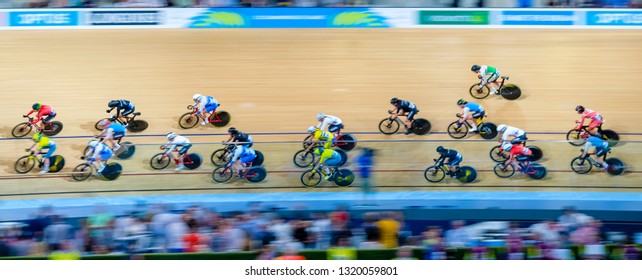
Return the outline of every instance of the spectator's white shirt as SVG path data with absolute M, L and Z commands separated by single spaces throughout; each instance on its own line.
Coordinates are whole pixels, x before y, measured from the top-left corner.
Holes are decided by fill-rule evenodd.
M 445 240 L 446 244 L 450 247 L 463 247 L 467 245 L 470 240 L 470 236 L 468 233 L 466 228 L 460 228 L 456 229 L 451 229 L 445 232 Z
M 274 235 L 276 237 L 276 241 L 281 242 L 288 242 L 292 240 L 292 229 L 289 223 L 285 222 L 277 224 L 275 224 L 270 226 L 269 229 Z
M 561 237 L 558 231 L 554 229 L 549 228 L 549 227 L 547 223 L 539 223 L 532 225 L 529 229 L 533 232 L 535 232 L 539 234 L 541 238 L 541 240 L 548 242 L 559 242 L 561 238 Z
M 183 236 L 188 233 L 188 228 L 186 224 L 181 220 L 180 221 L 180 216 L 177 215 L 177 217 L 174 221 L 167 225 L 166 229 L 167 243 L 167 248 L 176 249 L 180 248 L 183 249 L 186 247 L 183 241 Z

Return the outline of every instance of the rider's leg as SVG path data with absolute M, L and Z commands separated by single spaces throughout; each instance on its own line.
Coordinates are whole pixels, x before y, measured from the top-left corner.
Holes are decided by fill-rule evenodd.
M 44 157 L 43 163 L 44 165 L 41 171 L 40 172 L 41 174 L 49 172 L 50 168 L 50 162 L 49 158 L 54 154 L 52 153 L 56 150 L 56 146 L 54 145 L 50 145 L 52 146 L 49 146 L 48 150 Z
M 471 127 L 470 132 L 476 132 L 477 130 L 477 124 L 476 120 L 474 120 L 472 115 L 470 115 L 465 118 L 465 122 L 467 122 Z
M 182 147 L 178 154 L 178 158 L 176 159 L 177 167 L 175 170 L 180 170 L 185 168 L 183 161 L 187 152 L 191 147 L 191 143 L 187 145 Z
M 499 77 L 499 73 L 496 73 L 490 77 L 487 84 L 489 85 L 491 89 L 491 93 L 489 94 L 493 95 L 498 93 L 497 89 L 495 87 L 496 84 L 498 88 L 499 86 L 499 82 L 498 84 L 497 78 Z

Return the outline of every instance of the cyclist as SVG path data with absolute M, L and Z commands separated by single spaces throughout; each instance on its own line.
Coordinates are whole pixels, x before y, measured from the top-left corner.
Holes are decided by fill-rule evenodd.
M 40 103 L 34 103 L 32 106 L 32 110 L 30 110 L 27 114 L 22 116 L 26 117 L 30 116 L 32 113 L 37 112 L 36 118 L 30 123 L 35 126 L 38 122 L 42 120 L 42 122 L 38 127 L 41 132 L 44 127 L 44 125 L 50 122 L 57 115 L 53 107 L 49 105 L 44 105 Z M 42 118 L 45 117 L 44 119 Z
M 457 104 L 462 110 L 461 116 L 462 121 L 460 123 L 466 122 L 472 126 L 470 132 L 477 132 L 477 123 L 472 119 L 477 119 L 485 116 L 485 112 L 483 107 L 476 103 L 472 102 L 468 102 L 463 99 L 458 99 Z M 470 123 L 469 120 L 473 120 Z
M 325 176 L 325 179 L 328 180 L 332 174 L 329 168 L 332 167 L 336 167 L 340 163 L 341 159 L 341 155 L 335 150 L 321 147 L 316 147 L 313 152 L 314 154 L 319 156 L 319 158 L 313 169 L 313 170 L 317 170 L 323 166 L 322 172 Z
M 245 174 L 244 170 L 245 171 L 253 161 L 256 157 L 256 153 L 252 148 L 245 146 L 237 146 L 234 151 L 234 153 L 230 156 L 230 160 L 226 167 L 234 167 L 239 173 L 239 178 L 244 178 Z
M 324 148 L 329 149 L 333 146 L 334 137 L 335 136 L 327 131 L 323 131 L 315 126 L 310 126 L 307 131 L 308 133 L 313 135 L 312 142 L 305 150 L 304 155 L 308 151 L 317 146 L 321 146 L 321 144 Z
M 395 119 L 399 115 L 406 113 L 405 128 L 408 130 L 404 133 L 407 135 L 411 134 L 412 122 L 414 121 L 414 117 L 419 111 L 414 103 L 396 98 L 392 98 L 390 102 L 395 108 L 391 111 L 390 111 L 392 115 L 389 119 Z
M 197 115 L 199 115 L 202 120 L 201 125 L 206 125 L 209 121 L 210 117 L 220 105 L 214 97 L 210 96 L 203 96 L 200 94 L 194 94 L 193 99 L 195 102 L 194 107 L 197 108 Z
M 56 145 L 54 141 L 47 137 L 42 135 L 41 133 L 37 133 L 31 138 L 35 143 L 29 148 L 25 150 L 33 154 L 40 153 L 44 149 L 48 149 L 46 154 L 44 157 L 44 168 L 38 173 L 43 174 L 49 172 L 50 162 L 49 158 L 52 156 L 56 149 Z
M 502 145 L 502 149 L 509 152 L 510 154 L 509 159 L 504 163 L 504 167 L 506 167 L 510 164 L 514 166 L 515 168 L 514 161 L 515 159 L 519 161 L 527 161 L 532 154 L 532 151 L 529 149 L 523 146 L 519 145 L 514 145 L 510 143 L 506 143 Z M 518 165 L 515 169 L 519 169 Z
M 111 122 L 108 120 L 104 119 L 99 122 L 99 125 L 104 127 L 103 131 L 95 137 L 100 138 L 104 138 L 102 141 L 103 143 L 107 141 L 113 146 L 113 151 L 117 151 L 121 147 L 118 142 L 122 139 L 122 137 L 126 136 L 126 131 L 125 126 L 120 124 L 116 122 Z
M 167 148 L 165 154 L 175 161 L 178 166 L 174 169 L 177 171 L 181 170 L 185 168 L 183 160 L 187 152 L 192 146 L 189 140 L 185 137 L 178 135 L 174 132 L 170 132 L 165 136 L 169 142 L 163 146 Z M 172 151 L 180 147 L 180 149 L 178 152 L 178 157 L 176 158 L 172 155 Z
M 335 116 L 329 115 L 327 115 L 323 113 L 319 113 L 317 116 L 317 120 L 320 122 L 316 127 L 322 130 L 326 130 L 326 129 L 330 132 L 332 132 L 336 137 L 336 132 L 341 129 L 343 128 L 342 120 L 339 118 Z
M 110 159 L 114 155 L 113 151 L 110 147 L 103 143 L 96 140 L 91 140 L 88 145 L 90 148 L 86 154 L 84 158 L 88 158 L 89 163 L 93 163 L 95 160 L 99 164 L 99 168 L 97 170 L 96 176 L 99 176 L 102 171 L 104 170 L 105 166 L 104 162 Z
M 588 109 L 581 105 L 577 105 L 575 109 L 578 114 L 581 114 L 581 120 L 577 121 L 576 120 L 577 126 L 574 128 L 579 131 L 583 125 L 584 121 L 587 119 L 592 119 L 588 126 L 587 129 L 590 135 L 596 135 L 599 126 L 605 121 L 600 114 L 595 111 Z M 586 135 L 580 135 L 582 139 L 586 139 Z
M 252 138 L 249 134 L 243 133 L 238 130 L 234 127 L 229 127 L 228 132 L 230 135 L 226 141 L 224 142 L 238 142 L 242 144 L 239 144 L 245 146 L 249 147 L 252 147 L 253 143 L 253 139 Z
M 504 125 L 506 124 L 500 124 L 497 128 L 498 133 L 503 133 L 501 138 L 499 140 L 502 144 L 507 143 L 508 143 L 508 139 L 509 137 L 513 137 L 513 139 L 509 141 L 512 144 L 520 144 L 525 145 L 525 141 L 527 140 L 526 134 L 524 130 L 515 127 Z
M 450 170 L 449 175 L 453 178 L 458 179 L 459 164 L 463 159 L 462 155 L 458 151 L 450 149 L 446 149 L 441 146 L 437 146 L 436 150 L 440 155 L 436 162 L 438 166 L 439 165 L 446 164 Z M 448 158 L 448 162 L 443 162 Z
M 606 170 L 609 165 L 605 162 L 599 159 L 607 153 L 610 149 L 608 141 L 601 138 L 601 134 L 597 133 L 598 134 L 589 136 L 585 144 L 581 158 L 586 158 L 588 154 L 589 147 L 595 147 L 595 155 L 596 155 L 595 159 L 601 169 Z
M 134 104 L 127 100 L 111 100 L 108 104 L 109 109 L 105 112 L 110 113 L 115 109 L 116 111 L 116 117 L 122 124 L 126 126 L 128 125 L 127 120 L 127 116 L 131 114 L 135 111 L 135 107 Z
M 496 67 L 484 65 L 474 65 L 471 67 L 471 71 L 476 72 L 481 80 L 479 86 L 480 88 L 489 83 L 490 83 L 491 90 L 490 94 L 493 95 L 497 94 L 498 92 L 494 85 L 501 86 L 497 80 L 500 75 L 500 71 Z

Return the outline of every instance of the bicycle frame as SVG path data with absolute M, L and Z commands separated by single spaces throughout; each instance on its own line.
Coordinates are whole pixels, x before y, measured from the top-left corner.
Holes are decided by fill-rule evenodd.
M 208 122 L 211 123 L 215 123 L 222 122 L 222 121 L 218 115 L 217 111 L 215 109 L 209 118 L 208 117 Z M 192 110 L 192 112 L 191 114 L 199 117 L 199 119 L 201 118 L 199 114 L 197 114 L 198 108 L 192 105 L 188 105 L 187 108 L 188 110 Z

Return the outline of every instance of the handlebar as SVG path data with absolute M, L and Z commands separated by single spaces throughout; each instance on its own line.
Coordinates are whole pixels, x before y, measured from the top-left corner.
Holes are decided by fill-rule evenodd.
M 194 106 L 192 105 L 188 105 L 187 108 L 189 110 L 193 110 L 194 108 Z

